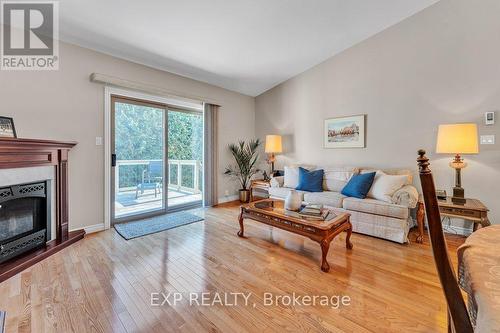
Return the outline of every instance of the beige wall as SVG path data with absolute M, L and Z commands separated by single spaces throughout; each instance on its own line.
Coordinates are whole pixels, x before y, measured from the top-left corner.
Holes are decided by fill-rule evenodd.
M 96 72 L 153 85 L 167 90 L 181 92 L 185 94 L 204 97 L 221 105 L 219 121 L 219 147 L 220 151 L 218 188 L 219 197 L 223 197 L 227 189 L 231 195 L 236 194 L 237 184 L 228 182 L 222 175 L 223 168 L 231 160 L 225 148 L 228 144 L 242 138 L 251 138 L 254 134 L 254 98 L 246 96 L 210 85 L 136 64 L 72 45 L 60 43 L 60 69 L 56 71 L 28 71 L 24 72 L 0 71 L 0 115 L 13 116 L 19 137 L 78 141 L 78 145 L 70 152 L 70 230 L 103 223 L 104 219 L 104 146 L 95 146 L 95 136 L 104 136 L 104 85 L 89 82 L 89 74 Z
M 95 146 L 95 136 L 104 136 L 104 86 L 89 82 L 90 73 L 97 72 L 209 99 L 221 103 L 219 147 L 220 151 L 218 191 L 221 198 L 228 190 L 230 195 L 236 194 L 237 184 L 229 182 L 221 175 L 224 167 L 231 160 L 225 148 L 228 143 L 256 135 L 262 138 L 267 134 L 278 133 L 285 135 L 285 154 L 278 157 L 278 167 L 292 160 L 319 164 L 414 168 L 417 149 L 423 147 L 429 151 L 438 187 L 451 191 L 454 173 L 447 165 L 451 157 L 433 154 L 437 127 L 441 123 L 470 121 L 478 123 L 482 134 L 500 134 L 500 123 L 484 127 L 482 118 L 485 111 L 496 111 L 500 120 L 500 19 L 500 1 L 442 0 L 437 4 L 361 43 L 259 96 L 255 99 L 206 84 L 64 43 L 60 47 L 60 70 L 51 72 L 18 72 L 0 71 L 0 114 L 14 117 L 19 137 L 75 140 L 79 143 L 71 153 L 70 176 L 70 228 L 74 229 L 102 223 L 104 202 L 104 146 Z M 480 155 L 466 157 L 469 164 L 462 177 L 467 196 L 481 198 L 490 208 L 493 222 L 500 221 L 497 192 L 500 187 L 500 151 L 498 143 L 492 146 L 482 146 Z M 367 114 L 367 147 L 363 149 L 322 149 L 323 119 L 354 114 Z
M 280 166 L 292 160 L 318 164 L 416 168 L 417 149 L 424 148 L 429 152 L 437 186 L 450 192 L 454 179 L 454 171 L 447 166 L 452 156 L 436 155 L 434 151 L 438 123 L 474 122 L 479 124 L 480 134 L 496 134 L 497 144 L 489 146 L 481 145 L 479 155 L 466 157 L 470 167 L 463 171 L 463 183 L 467 196 L 480 198 L 491 210 L 491 222 L 500 223 L 499 195 L 500 183 L 500 35 L 500 0 L 443 0 L 433 6 L 291 79 L 256 98 L 256 136 L 263 138 L 266 134 L 277 133 L 285 135 L 285 153 L 277 159 Z M 325 118 L 358 114 L 367 114 L 367 145 L 365 149 L 324 149 L 322 127 Z M 497 125 L 485 126 L 483 120 L 484 111 L 497 111 Z

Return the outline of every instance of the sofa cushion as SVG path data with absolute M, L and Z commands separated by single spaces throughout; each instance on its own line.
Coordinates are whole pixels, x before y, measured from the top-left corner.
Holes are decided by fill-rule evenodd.
M 309 170 L 299 167 L 299 183 L 296 189 L 311 192 L 323 192 L 323 177 L 324 173 L 323 169 L 316 170 L 312 171 L 307 171 Z
M 324 192 L 306 192 L 304 195 L 304 201 L 310 204 L 319 204 L 327 206 L 341 208 L 343 199 L 347 197 L 337 192 L 326 191 Z
M 367 197 L 387 202 L 392 203 L 392 197 L 396 191 L 400 189 L 406 184 L 408 177 L 405 175 L 388 175 L 379 169 L 376 173 L 373 183 L 367 195 Z
M 388 175 L 404 175 L 408 178 L 405 185 L 411 185 L 413 182 L 413 171 L 408 169 L 381 169 L 380 172 L 381 171 Z M 360 169 L 360 173 L 366 173 L 379 171 L 379 170 L 380 169 L 367 168 L 365 169 Z
M 350 197 L 343 199 L 343 208 L 347 210 L 361 212 L 378 215 L 392 217 L 402 219 L 407 219 L 409 215 L 409 211 L 408 207 L 403 206 L 389 203 L 371 198 L 361 199 Z
M 346 186 L 342 189 L 341 193 L 346 196 L 359 198 L 361 199 L 365 198 L 373 182 L 375 176 L 375 172 L 371 173 L 354 175 L 349 181 Z
M 283 200 L 287 197 L 288 193 L 292 190 L 292 188 L 282 187 L 270 187 L 269 190 L 269 196 L 274 198 L 283 199 Z M 298 192 L 301 197 L 301 200 L 303 200 L 305 192 L 297 190 L 297 194 Z
M 324 176 L 323 187 L 325 191 L 341 192 L 344 187 L 348 183 L 352 176 L 359 173 L 359 169 L 352 167 L 323 167 L 324 171 Z
M 285 166 L 284 169 L 284 185 L 282 186 L 286 187 L 296 189 L 299 183 L 299 167 L 301 167 L 307 170 L 313 170 L 314 168 L 313 166 L 303 165 L 294 165 L 292 166 Z

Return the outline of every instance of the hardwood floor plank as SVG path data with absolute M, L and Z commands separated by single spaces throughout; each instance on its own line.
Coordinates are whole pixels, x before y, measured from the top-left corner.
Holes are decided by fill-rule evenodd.
M 305 238 L 250 221 L 245 221 L 245 239 L 236 236 L 239 226 L 237 222 L 238 205 L 227 204 L 220 207 L 195 210 L 195 214 L 205 217 L 205 221 L 126 241 L 112 229 L 92 235 L 31 267 L 0 284 L 0 309 L 7 311 L 6 330 L 10 332 L 279 332 L 285 331 L 322 332 L 444 332 L 446 328 L 446 306 L 434 265 L 429 243 L 402 245 L 358 234 L 353 235 L 354 250 L 345 250 L 345 233 L 332 242 L 328 258 L 332 270 L 327 274 L 319 269 L 321 251 L 318 244 Z M 282 302 L 271 306 L 265 304 L 266 293 L 281 297 L 296 294 L 301 297 L 309 295 L 350 296 L 350 306 L 335 308 L 320 305 L 308 306 Z M 240 303 L 234 306 L 203 306 L 189 302 L 190 293 L 215 295 L 232 292 L 251 293 L 247 304 Z M 151 293 L 181 293 L 182 299 L 177 304 L 151 305 Z M 465 238 L 449 235 L 450 256 L 456 266 L 456 249 Z
M 21 273 L 21 302 L 22 310 L 19 321 L 18 326 L 18 332 L 31 332 L 31 326 L 32 328 L 31 321 L 32 312 L 31 297 L 31 289 L 32 285 L 31 276 L 31 272 L 29 271 L 27 272 Z

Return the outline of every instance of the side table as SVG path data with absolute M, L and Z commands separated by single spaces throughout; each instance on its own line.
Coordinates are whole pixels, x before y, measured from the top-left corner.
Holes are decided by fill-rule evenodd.
M 452 203 L 451 197 L 447 197 L 445 200 L 438 199 L 438 204 L 441 216 L 444 216 L 452 218 L 459 218 L 473 222 L 473 231 L 476 231 L 480 227 L 485 227 L 491 224 L 488 218 L 487 214 L 489 210 L 480 200 L 476 199 L 467 198 L 464 205 Z M 423 199 L 419 197 L 419 201 L 417 207 L 417 221 L 419 232 L 419 234 L 416 239 L 417 243 L 422 243 L 424 230 L 425 214 Z

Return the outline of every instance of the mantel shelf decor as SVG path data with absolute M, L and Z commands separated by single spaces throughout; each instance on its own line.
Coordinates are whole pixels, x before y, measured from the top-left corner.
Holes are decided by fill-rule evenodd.
M 8 138 L 1 137 L 0 140 L 0 169 L 21 168 L 43 166 L 54 166 L 56 189 L 55 197 L 56 207 L 55 222 L 56 230 L 56 239 L 49 241 L 45 247 L 28 252 L 20 256 L 7 261 L 0 264 L 0 282 L 5 280 L 49 256 L 83 238 L 85 234 L 84 230 L 69 232 L 68 227 L 69 218 L 68 209 L 68 160 L 69 150 L 76 145 L 76 142 L 68 142 L 48 140 L 32 139 Z

